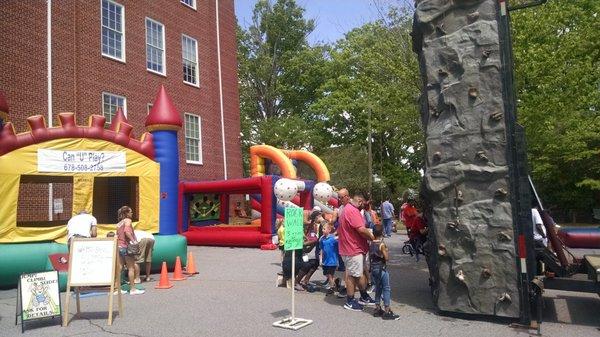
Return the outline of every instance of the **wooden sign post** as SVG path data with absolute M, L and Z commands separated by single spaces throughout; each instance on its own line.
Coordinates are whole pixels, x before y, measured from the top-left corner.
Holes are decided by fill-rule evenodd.
M 288 207 L 285 208 L 284 231 L 284 239 L 285 237 L 284 250 L 287 251 L 292 250 L 292 273 L 291 277 L 292 283 L 292 304 L 291 317 L 285 318 L 274 323 L 273 326 L 294 330 L 297 330 L 310 324 L 314 321 L 295 317 L 295 271 L 296 249 L 302 249 L 304 244 L 304 225 L 303 227 L 304 214 L 302 208 Z
M 59 287 L 58 280 L 58 272 L 54 271 L 21 274 L 18 285 L 17 308 L 17 313 L 15 319 L 15 324 L 19 323 L 17 318 L 21 315 L 22 333 L 24 332 L 25 322 L 27 321 L 51 317 L 52 318 L 61 316 L 61 308 Z
M 73 238 L 70 247 L 68 279 L 63 319 L 63 326 L 67 326 L 69 322 L 69 308 L 71 287 L 75 287 L 77 314 L 80 314 L 80 287 L 85 286 L 109 286 L 108 326 L 112 324 L 113 304 L 113 293 L 116 289 L 118 296 L 119 315 L 123 318 L 123 310 L 121 294 L 120 279 L 117 280 L 120 274 L 120 263 L 116 262 L 118 258 L 117 253 L 118 246 L 116 237 L 111 238 Z

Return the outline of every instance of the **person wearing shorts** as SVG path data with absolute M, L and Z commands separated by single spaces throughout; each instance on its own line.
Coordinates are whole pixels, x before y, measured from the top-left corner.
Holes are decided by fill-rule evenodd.
M 137 276 L 136 274 L 135 283 L 141 283 L 140 275 L 140 271 L 143 264 L 145 264 L 145 276 L 144 281 L 146 282 L 150 281 L 150 277 L 152 257 L 153 249 L 155 241 L 154 237 L 151 233 L 144 231 L 139 230 L 135 230 L 135 235 L 138 240 L 140 248 L 140 254 L 135 262 L 140 265 L 140 268 L 136 268 Z
M 340 225 L 338 229 L 339 241 L 339 251 L 346 268 L 346 280 L 347 298 L 344 308 L 355 311 L 361 311 L 364 305 L 375 305 L 374 300 L 367 294 L 367 279 L 365 275 L 366 258 L 369 248 L 368 240 L 373 240 L 373 235 L 371 231 L 366 228 L 364 218 L 360 212 L 364 202 L 364 197 L 359 194 L 355 194 L 348 204 L 344 208 L 340 221 Z M 361 296 L 358 301 L 354 298 L 355 289 L 358 288 Z
M 329 294 L 340 290 L 336 288 L 334 277 L 335 272 L 338 266 L 338 244 L 337 240 L 333 234 L 331 234 L 332 229 L 332 225 L 326 222 L 322 227 L 323 236 L 318 240 L 321 253 L 322 267 L 324 276 L 327 276 L 328 284 L 327 290 Z
M 130 288 L 129 294 L 134 295 L 143 294 L 145 290 L 135 288 L 134 285 L 135 275 L 140 273 L 135 269 L 140 269 L 136 263 L 137 255 L 128 255 L 127 250 L 128 244 L 134 244 L 138 242 L 133 229 L 132 222 L 133 210 L 128 206 L 123 206 L 117 212 L 119 221 L 116 229 L 117 241 L 119 249 L 119 254 L 127 267 L 127 275 L 129 280 Z

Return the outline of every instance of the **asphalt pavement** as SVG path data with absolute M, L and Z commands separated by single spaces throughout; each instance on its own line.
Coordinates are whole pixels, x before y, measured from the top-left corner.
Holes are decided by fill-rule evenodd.
M 75 316 L 74 300 L 71 306 L 70 325 L 61 328 L 59 319 L 35 321 L 26 324 L 25 336 L 262 336 L 425 336 L 498 337 L 535 335 L 535 331 L 510 328 L 509 322 L 490 319 L 473 319 L 442 316 L 436 313 L 429 294 L 427 266 L 424 261 L 416 262 L 414 258 L 400 252 L 406 236 L 396 234 L 387 241 L 392 253 L 389 265 L 392 287 L 392 309 L 401 316 L 398 321 L 386 321 L 372 317 L 372 308 L 361 312 L 347 311 L 342 306 L 345 300 L 319 293 L 296 292 L 296 316 L 313 320 L 313 324 L 296 331 L 273 327 L 272 323 L 288 315 L 291 310 L 291 290 L 275 287 L 276 274 L 280 269 L 280 252 L 245 248 L 207 247 L 190 246 L 200 274 L 183 281 L 173 282 L 174 287 L 166 290 L 153 289 L 159 275 L 153 275 L 154 281 L 142 284 L 146 289 L 145 295 L 123 295 L 124 313 L 115 312 L 113 325 L 107 326 L 108 297 L 104 295 L 85 298 L 81 301 L 82 314 Z M 545 293 L 544 321 L 542 328 L 542 336 L 600 336 L 600 299 L 597 295 L 551 291 Z M 0 290 L 0 336 L 17 336 L 21 334 L 20 326 L 15 326 L 16 289 Z M 312 280 L 319 281 L 325 279 L 319 269 Z

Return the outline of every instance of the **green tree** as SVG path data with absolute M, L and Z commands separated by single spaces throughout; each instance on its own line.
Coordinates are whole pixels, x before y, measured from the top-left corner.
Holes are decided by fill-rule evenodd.
M 321 89 L 321 98 L 311 106 L 312 114 L 322 123 L 330 138 L 329 143 L 337 147 L 331 151 L 339 151 L 345 147 L 355 150 L 359 154 L 365 156 L 370 133 L 373 140 L 373 172 L 377 174 L 381 180 L 380 185 L 393 194 L 398 195 L 407 187 L 417 187 L 420 179 L 419 171 L 422 161 L 423 137 L 421 132 L 417 101 L 420 91 L 420 84 L 417 61 L 412 53 L 410 40 L 411 18 L 407 13 L 392 11 L 385 22 L 381 20 L 367 24 L 348 33 L 331 51 L 331 60 L 327 68 L 327 79 Z M 338 158 L 328 150 L 321 153 L 325 162 L 333 167 Z M 360 178 L 367 182 L 369 177 L 364 171 Z M 352 184 L 361 187 L 361 183 L 355 182 Z M 332 171 L 335 183 L 336 173 Z
M 591 208 L 600 204 L 600 37 L 600 2 L 596 0 L 553 0 L 542 6 L 514 12 L 512 18 L 519 121 L 526 127 L 529 160 L 535 182 L 548 206 L 554 206 L 560 209 L 590 212 Z
M 253 13 L 253 22 L 247 30 L 238 27 L 238 68 L 242 125 L 242 140 L 245 154 L 251 144 L 264 143 L 285 148 L 310 146 L 312 142 L 318 142 L 319 134 L 316 128 L 311 126 L 306 113 L 307 108 L 315 99 L 316 91 L 323 79 L 323 72 L 319 70 L 325 63 L 325 48 L 320 46 L 310 47 L 306 37 L 314 30 L 314 22 L 303 17 L 304 9 L 298 6 L 294 0 L 278 0 L 274 3 L 267 0 L 260 0 L 256 3 Z

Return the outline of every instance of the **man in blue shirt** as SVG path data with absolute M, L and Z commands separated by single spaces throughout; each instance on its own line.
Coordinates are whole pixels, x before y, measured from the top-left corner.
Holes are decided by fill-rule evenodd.
M 383 222 L 384 236 L 387 237 L 391 237 L 392 228 L 392 224 L 394 216 L 394 207 L 391 202 L 390 204 L 389 197 L 387 197 L 385 201 L 382 204 L 381 209 Z

